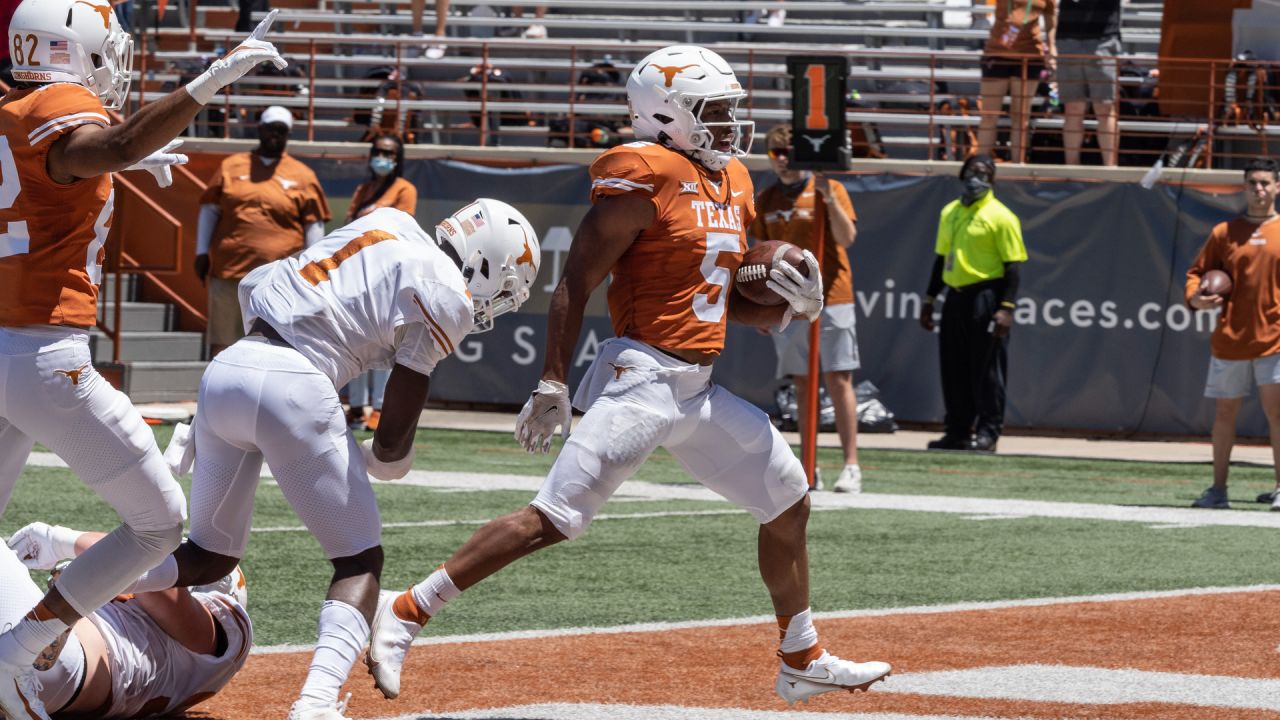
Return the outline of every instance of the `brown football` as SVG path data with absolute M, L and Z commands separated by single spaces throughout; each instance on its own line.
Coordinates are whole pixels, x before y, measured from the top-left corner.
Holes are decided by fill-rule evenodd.
M 1200 295 L 1216 295 L 1224 297 L 1228 296 L 1232 290 L 1233 284 L 1230 276 L 1225 272 L 1221 270 L 1209 270 L 1202 276 L 1198 291 Z
M 766 241 L 757 244 L 748 249 L 741 264 L 735 274 L 735 285 L 744 297 L 758 304 L 770 306 L 783 304 L 786 300 L 766 286 L 775 257 L 785 260 L 807 278 L 808 267 L 804 260 L 803 251 L 795 245 L 784 241 Z

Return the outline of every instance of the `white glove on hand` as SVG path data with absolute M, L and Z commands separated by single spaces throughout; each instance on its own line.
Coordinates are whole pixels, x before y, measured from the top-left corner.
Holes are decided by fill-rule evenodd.
M 809 250 L 804 250 L 804 260 L 808 270 L 808 277 L 803 276 L 799 271 L 784 260 L 777 260 L 769 274 L 770 280 L 766 281 L 766 286 L 784 298 L 790 306 L 792 314 L 806 317 L 811 322 L 817 320 L 823 307 L 823 291 L 822 280 L 816 259 Z
M 373 452 L 373 437 L 361 442 L 361 448 L 366 464 L 368 474 L 378 480 L 385 481 L 391 481 L 400 479 L 406 476 L 412 466 L 415 453 L 412 449 L 401 459 L 390 462 L 384 462 L 376 458 Z
M 124 170 L 145 170 L 152 174 L 161 188 L 169 187 L 173 181 L 171 167 L 175 165 L 185 165 L 188 161 L 188 155 L 170 152 L 182 144 L 182 139 L 174 139 L 161 148 L 128 167 Z
M 283 70 L 288 64 L 272 44 L 264 39 L 279 10 L 272 10 L 246 39 L 226 55 L 212 63 L 206 71 L 184 87 L 192 98 L 202 105 L 209 104 L 221 89 L 241 78 L 262 62 L 270 61 L 279 69 Z
M 571 418 L 571 408 L 567 387 L 563 382 L 540 380 L 537 387 L 525 404 L 517 419 L 515 438 L 520 445 L 529 452 L 549 452 L 557 425 L 561 427 L 562 440 L 567 440 L 570 432 Z
M 60 561 L 75 557 L 75 542 L 82 532 L 61 526 L 52 526 L 42 522 L 33 522 L 14 533 L 9 539 L 7 543 L 26 567 L 33 570 L 51 570 Z

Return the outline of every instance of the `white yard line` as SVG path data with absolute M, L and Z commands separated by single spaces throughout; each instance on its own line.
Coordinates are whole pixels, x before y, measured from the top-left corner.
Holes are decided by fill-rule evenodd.
M 984 520 L 1031 517 L 1139 523 L 1164 529 L 1218 526 L 1227 527 L 1251 527 L 1280 529 L 1280 514 L 1251 511 L 1229 511 L 1183 508 L 1115 505 L 1010 499 L 868 493 L 853 495 L 819 492 L 811 495 L 814 508 L 837 508 L 894 510 L 956 514 Z M 535 493 L 543 481 L 541 476 L 430 471 L 415 470 L 395 484 L 423 487 L 444 491 L 490 491 L 503 490 Z M 701 486 L 654 483 L 633 480 L 623 484 L 617 493 L 618 497 L 654 500 L 680 500 L 724 502 L 722 497 Z M 66 466 L 52 453 L 33 453 L 27 464 L 49 467 Z M 270 476 L 264 466 L 264 477 Z
M 954 603 L 933 605 L 819 612 L 813 614 L 815 619 L 826 620 L 936 614 L 1051 606 L 1068 604 L 1125 602 L 1226 594 L 1272 592 L 1280 591 L 1280 585 L 1253 585 L 1248 586 L 1197 588 L 1074 596 Z M 494 642 L 608 634 L 641 633 L 659 633 L 683 630 L 750 625 L 776 625 L 776 618 L 773 614 L 747 617 L 654 623 L 639 623 L 616 626 L 525 630 L 491 633 L 418 637 L 414 642 L 414 646 Z M 312 645 L 256 646 L 251 652 L 259 654 L 310 652 Z
M 756 711 L 733 708 L 699 708 L 665 705 L 657 706 L 610 704 L 586 704 L 551 703 L 543 704 L 461 711 L 442 714 L 423 712 L 398 716 L 386 720 L 486 720 L 491 718 L 505 720 L 599 720 L 604 717 L 613 720 L 1000 720 L 992 717 L 963 716 L 913 715 L 894 713 L 841 713 L 807 712 L 795 710 L 775 711 Z

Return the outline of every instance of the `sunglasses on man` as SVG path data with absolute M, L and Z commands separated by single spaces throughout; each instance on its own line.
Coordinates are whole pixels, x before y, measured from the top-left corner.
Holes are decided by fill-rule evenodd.
M 785 159 L 789 159 L 791 152 L 790 148 L 770 148 L 767 152 L 769 158 L 776 160 Z

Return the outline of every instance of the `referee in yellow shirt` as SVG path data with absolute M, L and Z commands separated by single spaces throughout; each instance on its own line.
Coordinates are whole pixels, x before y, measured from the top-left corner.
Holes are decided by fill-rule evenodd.
M 945 436 L 928 444 L 929 449 L 994 451 L 1003 428 L 1007 366 L 1007 338 L 1011 329 L 1019 281 L 1019 265 L 1028 259 L 1018 218 L 993 195 L 995 165 L 987 155 L 976 155 L 965 161 L 959 174 L 964 186 L 962 196 L 942 209 L 936 242 L 936 255 L 919 321 L 924 330 L 934 331 L 934 307 L 936 298 L 946 286 L 940 329 L 941 376 L 945 409 Z

